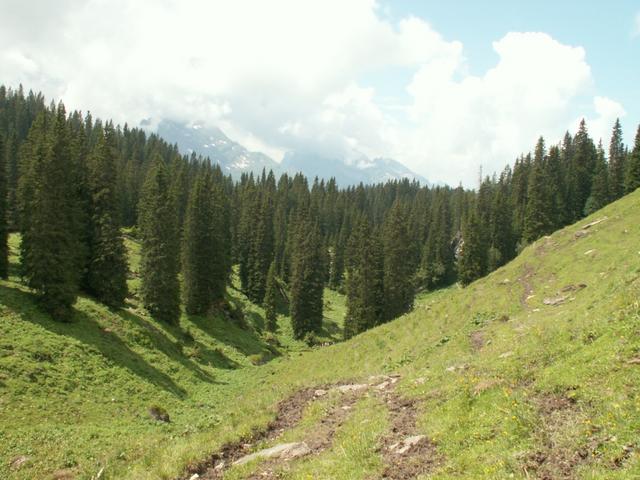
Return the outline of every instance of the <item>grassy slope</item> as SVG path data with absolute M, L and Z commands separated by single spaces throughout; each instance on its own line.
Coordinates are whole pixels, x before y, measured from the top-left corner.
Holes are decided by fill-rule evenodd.
M 530 478 L 533 458 L 548 458 L 540 469 L 557 479 L 568 465 L 577 477 L 607 479 L 640 477 L 640 460 L 635 451 L 640 420 L 640 366 L 629 361 L 640 356 L 640 190 L 580 223 L 530 245 L 515 261 L 462 291 L 457 287 L 421 296 L 413 313 L 342 344 L 305 353 L 293 344 L 291 356 L 278 358 L 261 367 L 251 367 L 246 357 L 265 347 L 258 337 L 220 319 L 183 319 L 182 326 L 193 334 L 195 346 L 175 347 L 184 335 L 156 324 L 136 309 L 117 315 L 84 298 L 78 304 L 78 323 L 57 325 L 37 312 L 30 297 L 11 282 L 0 283 L 0 477 L 38 478 L 58 468 L 70 468 L 81 478 L 89 478 L 105 465 L 105 478 L 172 478 L 186 464 L 269 421 L 277 401 L 301 386 L 386 372 L 402 373 L 401 393 L 422 399 L 419 429 L 434 439 L 443 460 L 432 478 Z M 386 421 L 387 410 L 366 399 L 336 437 L 337 445 L 320 455 L 291 463 L 286 478 L 308 478 L 333 472 L 341 478 L 362 478 L 382 467 L 374 447 Z M 152 402 L 164 406 L 172 417 L 172 424 L 157 424 L 147 418 L 146 409 Z M 543 299 L 555 297 L 564 286 L 586 284 L 586 289 L 568 293 L 567 302 L 557 306 L 544 305 Z M 21 453 L 34 457 L 29 465 L 13 473 L 6 464 Z M 584 224 L 606 216 L 607 220 L 587 230 L 587 235 L 576 239 L 575 233 Z M 336 317 L 341 313 L 338 299 L 331 299 Z

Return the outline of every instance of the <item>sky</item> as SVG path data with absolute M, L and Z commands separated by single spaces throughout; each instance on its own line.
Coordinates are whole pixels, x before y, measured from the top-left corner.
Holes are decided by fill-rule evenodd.
M 264 152 L 279 161 L 290 150 L 353 158 L 364 155 L 396 159 L 433 182 L 476 186 L 480 166 L 486 174 L 500 170 L 522 153 L 531 150 L 540 134 L 552 145 L 585 118 L 591 136 L 607 145 L 614 119 L 621 118 L 626 143 L 632 143 L 640 117 L 640 4 L 637 0 L 603 1 L 532 1 L 330 0 L 57 0 L 0 0 L 0 83 L 14 87 L 19 84 L 66 103 L 67 107 L 135 126 L 148 122 L 152 126 L 165 119 L 216 126 L 247 148 Z

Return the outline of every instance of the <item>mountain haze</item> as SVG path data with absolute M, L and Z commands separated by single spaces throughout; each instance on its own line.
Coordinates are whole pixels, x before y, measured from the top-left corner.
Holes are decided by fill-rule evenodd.
M 221 129 L 202 125 L 198 123 L 186 124 L 169 120 L 162 120 L 157 127 L 157 133 L 168 142 L 177 144 L 181 152 L 185 154 L 195 153 L 209 158 L 220 165 L 224 172 L 237 178 L 240 174 L 251 172 L 258 174 L 264 169 L 273 171 L 277 176 L 283 173 L 293 174 L 301 173 L 310 178 L 328 179 L 334 177 L 339 185 L 344 186 L 355 185 L 360 183 L 369 184 L 383 183 L 390 180 L 414 179 L 425 185 L 430 184 L 424 177 L 413 172 L 398 161 L 388 158 L 376 158 L 372 159 L 356 151 L 351 158 L 342 158 L 311 151 L 306 152 L 294 151 L 286 153 L 281 163 L 260 152 L 253 152 L 227 137 Z

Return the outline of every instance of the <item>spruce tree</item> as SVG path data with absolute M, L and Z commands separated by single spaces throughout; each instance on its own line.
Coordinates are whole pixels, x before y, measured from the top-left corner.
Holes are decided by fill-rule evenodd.
M 640 187 L 640 124 L 635 137 L 635 142 L 634 147 L 629 157 L 628 163 L 629 163 L 626 174 L 625 188 L 627 193 L 631 193 Z
M 297 219 L 292 250 L 290 292 L 290 310 L 292 327 L 295 338 L 300 339 L 304 338 L 307 333 L 318 332 L 322 326 L 323 310 L 323 255 L 321 251 L 321 242 L 319 228 L 316 221 L 311 219 L 308 211 L 305 207 L 299 214 Z
M 101 133 L 89 159 L 89 174 L 88 183 L 90 198 L 90 206 L 87 284 L 89 292 L 106 305 L 117 307 L 123 304 L 127 294 L 127 273 L 128 269 L 125 249 L 119 226 L 118 204 L 116 194 L 116 156 L 115 133 L 111 125 L 107 125 L 104 134 Z
M 156 155 L 146 178 L 139 207 L 139 229 L 141 240 L 141 260 L 140 264 L 141 286 L 141 294 L 145 307 L 154 318 L 170 324 L 177 324 L 180 316 L 180 297 L 178 277 L 179 263 L 177 215 L 170 191 L 170 181 L 168 171 L 160 155 Z
M 43 308 L 55 319 L 65 321 L 69 319 L 78 293 L 80 278 L 78 255 L 82 248 L 77 236 L 77 214 L 75 192 L 71 179 L 72 165 L 69 142 L 69 133 L 64 106 L 60 104 L 57 108 L 53 107 L 50 115 L 40 114 L 29 134 L 28 146 L 23 150 L 22 171 L 19 188 L 19 197 L 22 236 L 21 253 L 23 276 L 28 284 L 39 295 Z
M 264 298 L 264 304 L 266 325 L 266 329 L 271 332 L 275 332 L 277 329 L 277 303 L 278 295 L 276 273 L 276 266 L 275 261 L 272 261 L 268 271 L 266 287 L 266 292 Z
M 182 263 L 184 298 L 185 309 L 188 314 L 199 315 L 206 313 L 212 305 L 214 285 L 217 275 L 222 275 L 221 271 L 216 271 L 214 261 L 217 246 L 214 227 L 214 216 L 213 193 L 211 173 L 209 167 L 204 167 L 197 177 L 189 195 L 185 216 L 184 232 L 182 242 Z
M 463 230 L 463 244 L 458 262 L 458 280 L 465 286 L 486 274 L 486 263 L 487 251 L 482 239 L 481 225 L 477 211 L 474 209 L 470 217 Z
M 585 207 L 585 215 L 588 215 L 602 208 L 608 203 L 610 198 L 609 185 L 609 173 L 607 164 L 605 158 L 604 150 L 601 143 L 600 143 L 597 150 L 596 162 L 590 196 Z
M 384 309 L 383 266 L 381 247 L 378 240 L 378 235 L 374 234 L 367 219 L 363 216 L 352 234 L 349 247 L 346 287 L 347 295 L 347 309 L 344 327 L 344 337 L 347 339 L 377 325 L 383 321 Z
M 0 278 L 8 278 L 8 225 L 7 223 L 8 217 L 7 186 L 7 168 L 5 160 L 6 158 L 2 136 L 0 133 Z
M 385 320 L 391 320 L 409 311 L 413 306 L 414 297 L 412 253 L 412 244 L 407 231 L 408 219 L 402 205 L 397 199 L 387 214 L 384 225 L 383 234 L 384 276 L 383 284 L 384 288 Z
M 525 221 L 523 234 L 523 238 L 527 243 L 532 242 L 542 236 L 552 232 L 554 227 L 553 214 L 553 193 L 550 189 L 550 179 L 545 165 L 546 161 L 545 154 L 544 141 L 541 136 L 536 146 L 533 165 L 529 178 L 528 192 L 527 195 L 528 199 L 525 214 Z
M 573 155 L 568 174 L 569 208 L 571 216 L 570 221 L 576 221 L 583 216 L 587 200 L 589 198 L 593 177 L 596 160 L 596 148 L 588 134 L 584 118 L 580 123 L 579 129 L 573 140 Z
M 609 149 L 609 183 L 608 187 L 611 201 L 613 201 L 619 198 L 624 194 L 625 188 L 625 160 L 626 156 L 624 146 L 622 142 L 622 131 L 619 119 L 617 119 L 613 128 Z
M 420 274 L 424 282 L 424 286 L 429 289 L 437 288 L 446 285 L 453 279 L 454 255 L 451 227 L 452 219 L 450 214 L 449 201 L 446 190 L 441 187 L 436 191 L 427 240 L 423 249 Z

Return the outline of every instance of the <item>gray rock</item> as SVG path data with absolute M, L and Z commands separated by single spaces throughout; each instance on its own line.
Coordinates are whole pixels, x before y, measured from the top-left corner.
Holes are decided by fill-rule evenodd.
M 408 452 L 416 445 L 421 441 L 426 438 L 425 435 L 416 435 L 407 438 L 397 443 L 390 446 L 389 448 L 394 454 L 402 455 Z
M 247 455 L 235 461 L 232 465 L 242 465 L 257 459 L 270 459 L 275 458 L 287 460 L 307 455 L 312 452 L 305 442 L 295 442 L 291 443 L 282 444 Z

